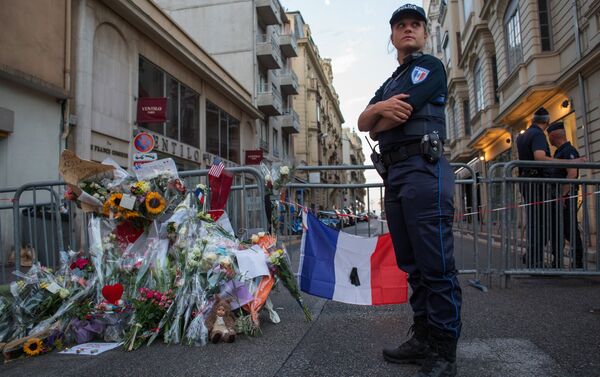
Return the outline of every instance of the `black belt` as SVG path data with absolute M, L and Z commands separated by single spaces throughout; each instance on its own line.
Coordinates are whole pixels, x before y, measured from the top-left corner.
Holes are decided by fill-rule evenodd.
M 388 167 L 398 162 L 402 162 L 415 155 L 422 155 L 421 147 L 420 143 L 414 143 L 405 146 L 399 147 L 396 150 L 382 154 L 382 160 L 384 164 Z

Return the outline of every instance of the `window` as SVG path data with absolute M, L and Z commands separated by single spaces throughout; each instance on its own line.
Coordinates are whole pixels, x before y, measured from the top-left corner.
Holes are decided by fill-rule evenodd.
M 472 12 L 473 8 L 473 1 L 471 0 L 464 0 L 463 3 L 464 20 L 465 24 L 466 24 L 469 17 Z
M 451 67 L 451 54 L 449 42 L 449 37 L 447 32 L 446 32 L 443 38 L 443 42 L 442 43 L 445 61 L 446 63 L 446 67 L 449 68 Z
M 457 138 L 456 131 L 456 121 L 455 123 L 456 116 L 455 112 L 453 108 L 454 107 L 448 107 L 448 115 L 449 121 L 447 122 L 448 126 L 447 135 L 448 133 L 448 138 L 449 140 L 453 140 Z
M 278 157 L 279 157 L 279 144 L 278 131 L 277 129 L 273 129 L 273 156 Z
M 268 123 L 261 120 L 260 122 L 261 126 L 261 135 L 260 133 L 261 140 L 260 145 L 261 149 L 262 149 L 267 152 L 269 151 L 269 144 Z
M 240 163 L 240 132 L 239 121 L 211 102 L 207 101 L 206 118 L 207 152 L 211 153 L 238 164 Z
M 475 64 L 474 73 L 474 86 L 475 98 L 476 110 L 477 112 L 483 110 L 485 106 L 485 101 L 483 80 L 483 76 L 481 60 L 477 60 Z
M 459 103 L 455 102 L 453 106 L 453 119 L 454 137 L 457 139 L 461 138 L 462 135 L 460 131 L 459 124 Z
M 140 56 L 139 65 L 139 80 L 138 95 L 140 98 L 147 97 L 167 97 L 167 122 L 161 123 L 148 123 L 142 125 L 152 131 L 170 138 L 195 147 L 199 147 L 200 141 L 199 118 L 199 94 L 186 86 L 144 58 Z
M 498 90 L 498 84 L 497 65 L 497 61 L 495 56 L 493 56 L 492 59 L 492 73 L 493 77 L 494 95 L 495 103 L 499 103 Z
M 518 0 L 512 0 L 507 9 L 504 19 L 504 28 L 506 43 L 506 47 L 508 71 L 510 74 L 523 60 L 522 46 L 520 24 L 520 20 L 518 4 Z
M 551 51 L 552 49 L 551 31 L 550 24 L 550 11 L 548 3 L 548 0 L 538 0 L 538 6 L 540 29 L 541 47 L 542 51 Z
M 440 26 L 436 26 L 436 37 L 435 35 L 436 43 L 436 49 L 437 53 L 441 53 L 442 52 L 441 41 L 441 28 Z
M 471 134 L 470 117 L 470 110 L 469 101 L 464 99 L 463 104 L 463 118 L 465 135 L 468 136 L 472 135 Z
M 282 137 L 282 142 L 283 158 L 288 158 L 289 156 L 290 151 L 289 150 L 289 135 L 287 136 Z

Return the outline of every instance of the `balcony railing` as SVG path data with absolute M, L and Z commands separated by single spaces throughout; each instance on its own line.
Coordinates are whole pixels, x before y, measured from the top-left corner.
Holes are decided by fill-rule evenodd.
M 279 80 L 281 88 L 282 93 L 288 95 L 295 95 L 299 94 L 299 89 L 298 78 L 291 68 L 286 68 L 279 71 Z
M 298 114 L 293 109 L 289 108 L 285 109 L 283 115 L 279 118 L 281 118 L 281 128 L 283 132 L 287 132 L 289 134 L 295 134 L 300 132 L 300 123 Z
M 259 62 L 268 69 L 278 69 L 282 67 L 282 59 L 279 44 L 279 38 L 278 34 L 272 32 L 265 34 L 258 34 L 256 37 L 256 51 Z
M 280 91 L 276 90 L 276 86 L 272 83 L 266 83 L 259 86 L 257 92 L 257 105 L 260 110 L 264 113 L 268 115 L 275 116 L 282 114 L 282 103 Z
M 275 25 L 281 23 L 280 19 L 280 15 L 279 8 L 277 0 L 256 0 L 255 4 L 258 16 L 262 23 L 266 25 Z
M 287 33 L 289 34 L 284 34 L 280 35 L 279 40 L 280 45 L 282 52 L 285 57 L 298 57 L 297 48 L 297 43 L 295 34 L 291 33 Z

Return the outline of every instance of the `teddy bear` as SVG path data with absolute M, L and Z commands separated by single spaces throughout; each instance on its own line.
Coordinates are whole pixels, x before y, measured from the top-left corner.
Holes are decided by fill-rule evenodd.
M 222 341 L 230 343 L 234 342 L 236 333 L 235 328 L 235 318 L 231 310 L 231 298 L 223 299 L 217 295 L 215 295 L 216 300 L 212 308 L 211 312 L 206 320 L 206 325 L 209 332 L 209 341 L 216 343 Z

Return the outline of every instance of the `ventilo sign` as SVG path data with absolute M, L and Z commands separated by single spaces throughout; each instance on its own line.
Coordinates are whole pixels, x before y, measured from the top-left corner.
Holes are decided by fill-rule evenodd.
M 137 123 L 158 123 L 166 121 L 166 117 L 167 97 L 142 97 L 138 98 L 138 102 Z

